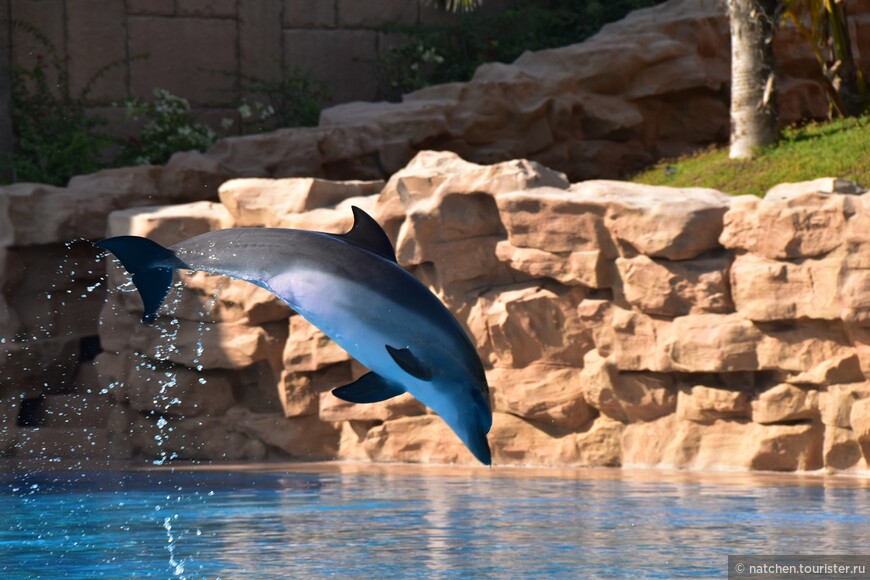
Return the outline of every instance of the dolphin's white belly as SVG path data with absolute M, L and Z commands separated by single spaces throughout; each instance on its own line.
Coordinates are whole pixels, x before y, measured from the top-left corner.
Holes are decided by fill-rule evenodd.
M 425 352 L 425 346 L 438 331 L 416 312 L 405 309 L 371 287 L 346 278 L 338 277 L 327 271 L 301 268 L 297 268 L 283 275 L 292 277 L 290 284 L 282 283 L 285 288 L 289 287 L 293 294 L 286 299 L 296 311 L 369 369 L 408 387 L 418 381 L 403 371 L 387 352 L 386 344 L 396 348 L 409 348 L 417 352 Z

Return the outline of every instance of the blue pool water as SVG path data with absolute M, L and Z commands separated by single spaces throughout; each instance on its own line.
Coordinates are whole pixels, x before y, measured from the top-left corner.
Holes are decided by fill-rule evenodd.
M 346 470 L 334 467 L 308 472 L 292 472 L 274 466 L 270 471 L 31 471 L 5 469 L 0 475 L 0 578 L 411 578 L 668 578 L 725 576 L 727 554 L 863 554 L 870 548 L 870 490 L 858 485 L 800 484 L 798 479 L 762 484 L 718 483 L 715 475 L 700 481 L 676 478 L 631 478 L 614 471 L 604 477 L 542 477 L 533 472 L 414 470 Z

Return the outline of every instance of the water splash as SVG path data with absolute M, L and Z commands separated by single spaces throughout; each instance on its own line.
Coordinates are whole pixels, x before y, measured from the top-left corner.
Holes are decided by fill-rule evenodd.
M 176 543 L 175 538 L 172 532 L 172 521 L 178 519 L 178 513 L 171 517 L 165 517 L 164 520 L 163 526 L 167 534 L 167 549 L 169 553 L 169 562 L 170 566 L 173 570 L 173 575 L 181 578 L 185 578 L 184 573 L 184 568 L 185 560 L 181 559 L 180 561 L 176 560 L 175 555 Z

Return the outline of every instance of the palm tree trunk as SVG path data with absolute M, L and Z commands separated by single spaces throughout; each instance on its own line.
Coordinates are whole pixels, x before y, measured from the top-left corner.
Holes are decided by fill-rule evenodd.
M 731 137 L 730 158 L 751 158 L 757 148 L 774 143 L 778 140 L 779 134 L 775 95 L 775 81 L 771 43 L 775 22 L 776 0 L 728 0 L 731 35 L 732 77 L 731 92 Z

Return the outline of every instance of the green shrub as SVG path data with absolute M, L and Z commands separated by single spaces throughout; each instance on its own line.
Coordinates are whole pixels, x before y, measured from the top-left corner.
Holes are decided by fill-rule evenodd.
M 118 165 L 141 165 L 166 163 L 174 152 L 192 150 L 203 151 L 214 143 L 217 137 L 214 131 L 208 126 L 192 121 L 189 101 L 164 89 L 156 88 L 152 102 L 139 99 L 128 99 L 118 104 L 124 108 L 127 119 L 144 121 L 138 136 L 128 138 L 120 142 L 121 151 L 114 162 Z
M 308 73 L 298 68 L 281 65 L 279 78 L 275 79 L 224 71 L 212 71 L 235 79 L 242 95 L 241 102 L 237 109 L 241 118 L 241 125 L 239 130 L 241 134 L 259 133 L 281 128 L 317 126 L 322 106 L 329 101 L 328 89 L 325 83 L 315 79 Z M 224 119 L 223 128 L 228 131 L 234 123 L 231 119 Z
M 13 181 L 30 181 L 63 186 L 73 175 L 92 172 L 100 168 L 104 151 L 114 141 L 99 129 L 106 124 L 106 120 L 88 110 L 87 99 L 95 82 L 108 71 L 122 63 L 111 63 L 96 73 L 79 93 L 73 93 L 70 87 L 68 74 L 54 47 L 45 35 L 28 23 L 17 21 L 12 25 L 31 35 L 44 50 L 44 54 L 38 54 L 34 65 L 30 67 L 14 66 L 10 68 L 12 105 L 11 114 L 15 144 L 14 150 L 2 160 L 11 170 Z

